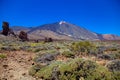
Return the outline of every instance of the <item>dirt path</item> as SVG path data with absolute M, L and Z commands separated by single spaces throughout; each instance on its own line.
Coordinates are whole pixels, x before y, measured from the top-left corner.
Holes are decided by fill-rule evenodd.
M 22 51 L 14 51 L 12 52 L 8 52 L 4 53 L 7 54 L 7 58 L 5 59 L 1 59 L 0 62 L 0 80 L 37 80 L 35 78 L 31 77 L 28 73 L 28 71 L 32 65 L 33 61 L 32 60 L 35 55 L 34 53 L 30 53 Z

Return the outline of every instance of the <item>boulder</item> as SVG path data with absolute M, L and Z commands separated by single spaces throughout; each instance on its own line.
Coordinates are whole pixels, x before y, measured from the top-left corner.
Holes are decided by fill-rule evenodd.
M 28 41 L 28 37 L 26 32 L 22 31 L 20 31 L 19 36 L 19 38 L 23 41 Z

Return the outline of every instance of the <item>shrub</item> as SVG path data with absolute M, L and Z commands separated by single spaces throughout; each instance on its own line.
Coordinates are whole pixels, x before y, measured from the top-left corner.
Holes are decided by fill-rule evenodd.
M 97 57 L 99 58 L 109 60 L 115 59 L 110 55 L 108 54 L 103 54 Z
M 41 50 L 38 48 L 36 49 L 34 49 L 33 52 L 39 52 Z
M 42 54 L 37 57 L 36 58 L 35 60 L 34 58 L 35 62 L 39 63 L 43 63 L 48 64 L 52 62 L 50 61 L 53 61 L 58 54 L 59 56 L 59 53 L 49 54 L 51 53 L 48 54 L 47 52 L 46 54 Z
M 56 61 L 47 66 L 40 69 L 35 75 L 37 77 L 41 78 L 45 80 L 77 80 L 81 79 L 88 80 L 114 80 L 114 77 L 113 77 L 111 72 L 106 68 L 96 64 L 97 63 L 87 60 L 85 60 L 77 58 L 78 59 L 71 59 L 70 61 L 66 62 L 64 62 Z
M 115 79 L 116 80 L 120 80 L 120 60 L 114 60 L 110 62 L 105 66 L 113 73 L 113 75 Z
M 108 60 L 120 59 L 120 53 L 112 53 L 108 54 L 103 54 L 97 57 L 100 58 Z
M 73 52 L 69 51 L 65 51 L 61 54 L 64 56 L 70 58 L 74 58 L 75 54 Z
M 120 71 L 120 60 L 114 60 L 110 62 L 106 65 L 110 71 Z
M 29 73 L 29 75 L 33 76 L 42 68 L 46 66 L 44 65 L 43 65 L 39 63 L 40 64 L 37 64 L 30 68 Z
M 36 73 L 37 72 L 34 67 L 31 67 L 29 71 L 29 75 L 34 76 Z
M 111 48 L 108 48 L 104 51 L 117 51 L 117 48 L 113 47 L 109 47 Z
M 0 58 L 5 58 L 8 57 L 4 54 L 0 54 Z
M 115 80 L 120 80 L 120 71 L 114 71 L 113 74 Z
M 83 41 L 79 42 L 76 42 L 72 43 L 71 47 L 70 48 L 71 50 L 77 53 L 84 52 L 88 54 L 89 53 L 93 50 L 93 52 L 96 48 L 95 45 L 87 41 L 81 42 Z
M 55 62 L 50 65 L 44 67 L 39 70 L 35 75 L 37 77 L 41 78 L 45 80 L 52 80 L 52 72 L 54 68 L 55 67 L 59 65 L 60 64 L 62 63 L 58 61 Z
M 120 53 L 111 53 L 110 55 L 115 59 L 120 59 Z

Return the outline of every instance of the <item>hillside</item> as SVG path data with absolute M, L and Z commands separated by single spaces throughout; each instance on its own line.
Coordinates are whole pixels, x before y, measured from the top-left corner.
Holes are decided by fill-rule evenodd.
M 57 22 L 49 24 L 45 24 L 40 26 L 34 27 L 29 28 L 25 27 L 16 26 L 15 28 L 15 26 L 11 28 L 18 34 L 21 30 L 22 30 L 28 33 L 30 39 L 44 39 L 46 37 L 50 37 L 54 39 L 63 40 L 120 40 L 120 37 L 115 35 L 112 35 L 114 34 L 107 36 L 109 35 L 100 34 L 90 31 L 82 27 L 63 21 L 59 21 L 61 22 Z
M 94 39 L 98 39 L 98 38 L 97 34 L 90 31 L 86 29 L 75 25 L 64 21 L 60 21 L 60 22 L 53 23 L 51 24 L 47 24 L 40 26 L 39 26 L 35 28 L 31 31 L 30 30 L 30 34 L 32 32 L 36 32 L 36 30 L 49 30 L 59 34 L 60 35 L 65 35 L 72 38 L 77 39 L 83 39 L 88 40 L 86 39 L 90 40 Z
M 120 40 L 120 37 L 116 35 L 110 34 L 104 34 L 102 35 L 105 40 Z

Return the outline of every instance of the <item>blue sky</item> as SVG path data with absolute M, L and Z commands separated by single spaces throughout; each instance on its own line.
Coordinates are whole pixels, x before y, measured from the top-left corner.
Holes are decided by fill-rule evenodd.
M 0 0 L 0 25 L 2 28 L 2 22 L 4 21 L 8 21 L 10 24 L 10 26 L 23 26 L 30 27 L 37 26 L 48 23 L 52 23 L 57 22 L 63 20 L 72 23 L 90 30 L 94 32 L 106 34 L 115 34 L 120 35 L 120 0 Z

